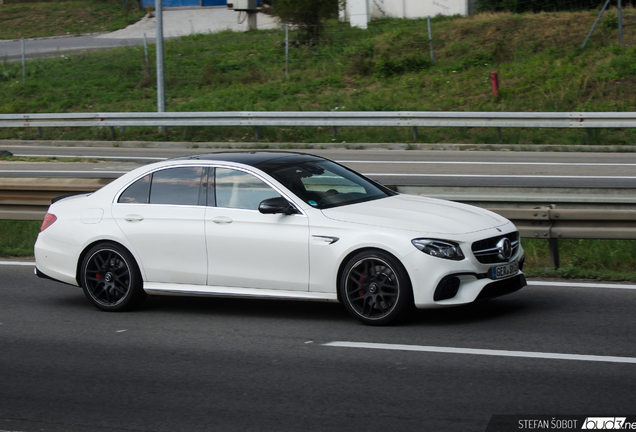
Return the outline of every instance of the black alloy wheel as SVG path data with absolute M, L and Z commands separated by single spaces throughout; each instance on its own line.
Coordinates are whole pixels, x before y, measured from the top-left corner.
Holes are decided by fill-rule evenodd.
M 139 305 L 145 298 L 147 294 L 143 291 L 141 276 L 135 260 L 128 251 L 116 245 L 103 243 L 93 247 L 86 255 L 81 266 L 81 284 L 86 296 L 97 308 L 107 311 L 121 311 L 131 309 Z
M 341 299 L 349 313 L 363 323 L 369 325 L 386 325 L 394 323 L 406 317 L 413 304 L 412 290 L 410 281 L 401 263 L 390 255 L 381 251 L 364 251 L 352 257 L 344 268 L 339 285 Z

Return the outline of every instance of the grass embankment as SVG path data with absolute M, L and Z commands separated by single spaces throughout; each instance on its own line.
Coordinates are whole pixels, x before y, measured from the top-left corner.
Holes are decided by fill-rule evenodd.
M 546 240 L 522 239 L 522 244 L 526 252 L 526 265 L 524 270 L 528 276 L 535 277 L 602 280 L 607 281 L 636 281 L 636 242 L 632 241 L 604 240 L 560 240 L 560 248 L 562 267 L 557 270 L 549 267 L 548 254 L 548 245 Z M 0 257 L 28 257 L 33 255 L 33 246 L 38 234 L 41 222 L 29 221 L 8 221 L 0 220 Z
M 108 0 L 55 1 L 47 2 L 22 2 L 14 0 L 5 2 L 0 8 L 0 40 L 75 35 L 79 34 L 108 32 L 120 29 L 139 20 L 147 12 L 138 8 L 137 1 L 129 0 L 125 9 L 123 2 Z
M 632 111 L 636 109 L 636 32 L 636 9 L 627 8 L 623 10 L 624 46 L 618 46 L 616 11 L 607 11 L 585 49 L 579 49 L 599 11 L 527 14 L 489 13 L 466 17 L 436 17 L 432 21 L 436 63 L 430 61 L 427 21 L 390 19 L 371 22 L 368 30 L 352 28 L 344 22 L 328 25 L 321 44 L 290 46 L 289 78 L 285 79 L 284 32 L 280 30 L 196 35 L 165 41 L 167 111 L 303 111 L 307 110 L 388 111 L 420 110 L 443 111 Z M 0 63 L 0 113 L 157 111 L 153 46 L 149 47 L 150 69 L 144 67 L 144 47 L 132 47 L 28 62 L 26 84 L 22 84 L 20 63 Z M 580 129 L 503 129 L 499 139 L 495 128 L 420 128 L 419 143 L 501 143 L 523 145 L 560 144 L 566 149 L 572 144 L 634 145 L 636 130 L 596 130 L 589 134 Z M 413 142 L 411 128 L 339 128 L 337 139 L 332 136 L 332 128 L 261 128 L 261 146 L 269 143 L 372 142 Z M 190 128 L 169 128 L 166 136 L 159 135 L 156 128 L 127 128 L 121 140 L 190 140 L 194 142 L 254 142 L 254 128 Z M 45 139 L 111 139 L 110 131 L 98 128 L 52 129 L 44 129 Z M 38 139 L 36 129 L 0 130 L 0 138 Z M 492 95 L 490 72 L 497 70 L 502 92 L 496 100 Z

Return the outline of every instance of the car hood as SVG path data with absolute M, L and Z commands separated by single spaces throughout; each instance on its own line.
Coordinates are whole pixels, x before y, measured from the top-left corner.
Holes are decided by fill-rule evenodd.
M 323 210 L 323 214 L 330 219 L 346 222 L 373 226 L 414 231 L 420 233 L 457 235 L 485 230 L 504 225 L 510 222 L 503 217 L 487 210 L 472 206 L 438 199 L 407 195 L 396 195 L 396 196 L 355 204 Z

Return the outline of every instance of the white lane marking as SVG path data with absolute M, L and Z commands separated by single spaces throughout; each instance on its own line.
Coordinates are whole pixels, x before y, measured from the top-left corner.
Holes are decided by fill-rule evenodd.
M 33 261 L 0 261 L 0 265 L 11 266 L 35 266 L 35 262 Z
M 528 280 L 528 285 L 541 286 L 548 286 L 584 288 L 614 289 L 623 289 L 636 290 L 636 285 L 618 284 L 599 283 L 581 282 L 560 282 L 540 281 L 536 281 Z
M 629 167 L 636 166 L 636 163 L 583 163 L 561 162 L 509 162 L 479 161 L 387 161 L 365 160 L 338 160 L 339 163 L 372 164 L 409 164 L 432 165 L 444 164 L 451 165 L 490 165 L 497 166 L 508 165 L 539 166 L 570 166 L 574 167 L 578 166 L 582 167 L 599 166 L 605 167 L 610 166 L 614 166 Z M 35 154 L 13 154 L 17 157 L 32 157 L 69 158 L 101 159 L 124 160 L 152 160 L 161 161 L 171 159 L 169 158 L 131 156 L 116 156 L 94 155 Z
M 0 174 L 26 174 L 24 173 L 33 174 L 41 174 L 45 173 L 50 174 L 113 174 L 122 175 L 127 173 L 130 171 L 103 171 L 96 169 L 92 171 L 83 171 L 61 170 L 0 170 Z
M 583 361 L 636 364 L 636 358 L 632 357 L 604 356 L 554 353 L 538 352 L 498 350 L 465 348 L 411 345 L 357 342 L 335 341 L 323 344 L 323 346 L 350 348 L 358 348 L 388 350 L 438 353 L 455 354 L 463 354 L 493 356 L 523 358 Z
M 492 175 L 486 174 L 438 174 L 415 174 L 393 173 L 362 173 L 366 176 L 383 176 L 406 177 L 449 177 L 456 178 L 460 177 L 471 178 L 529 178 L 533 179 L 540 178 L 546 178 L 551 179 L 555 178 L 566 179 L 635 179 L 636 176 L 582 176 L 560 175 L 549 175 L 545 176 L 539 175 L 500 175 L 496 174 Z
M 548 166 L 582 166 L 586 167 L 593 166 L 628 166 L 626 167 L 636 166 L 636 163 L 570 163 L 548 162 L 501 162 L 479 161 L 398 161 L 348 160 L 337 160 L 340 163 L 389 164 L 428 164 L 435 165 L 439 164 L 462 165 L 515 165 Z
M 544 176 L 538 175 L 487 175 L 457 174 L 415 174 L 393 173 L 363 173 L 367 176 L 417 177 L 435 177 L 466 178 L 523 178 L 536 179 L 541 178 L 552 179 L 556 178 L 565 179 L 610 179 L 619 180 L 636 179 L 636 176 L 573 176 L 551 175 Z M 0 170 L 0 174 L 69 174 L 73 175 L 84 174 L 108 174 L 123 175 L 130 171 L 104 171 L 96 169 L 92 171 L 54 170 Z
M 152 160 L 161 161 L 169 159 L 167 158 L 148 157 L 122 156 L 110 156 L 88 155 L 45 155 L 40 154 L 36 155 L 32 154 L 15 154 L 12 156 L 21 157 L 34 157 L 32 158 L 46 157 L 63 159 L 72 158 L 95 159 L 131 160 Z
M 365 176 L 382 176 L 405 177 L 425 177 L 478 178 L 526 178 L 535 179 L 540 178 L 553 179 L 555 178 L 566 179 L 636 179 L 636 176 L 572 176 L 550 175 L 546 176 L 530 175 L 482 175 L 460 174 L 414 174 L 392 173 L 364 173 Z M 0 174 L 77 174 L 110 174 L 123 175 L 130 171 L 103 171 L 96 169 L 92 171 L 53 170 L 0 170 Z

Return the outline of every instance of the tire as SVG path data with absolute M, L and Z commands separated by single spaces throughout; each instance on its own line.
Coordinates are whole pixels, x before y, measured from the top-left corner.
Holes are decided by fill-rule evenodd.
M 376 326 L 394 324 L 405 319 L 413 309 L 413 295 L 410 280 L 402 264 L 390 254 L 377 250 L 363 251 L 353 256 L 344 267 L 338 286 L 341 300 L 350 314 L 364 324 Z
M 84 292 L 89 301 L 98 308 L 105 311 L 123 311 L 132 309 L 140 305 L 147 296 L 143 289 L 140 271 L 133 257 L 126 249 L 111 243 L 102 243 L 91 248 L 85 256 L 81 265 L 80 282 Z

